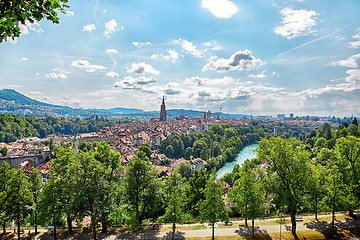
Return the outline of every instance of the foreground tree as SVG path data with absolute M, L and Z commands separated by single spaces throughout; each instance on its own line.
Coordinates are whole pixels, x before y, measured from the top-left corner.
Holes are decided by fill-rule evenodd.
M 214 171 L 208 180 L 206 184 L 205 193 L 205 200 L 202 201 L 200 207 L 200 218 L 204 221 L 209 221 L 212 226 L 212 240 L 214 240 L 214 231 L 215 223 L 219 220 L 224 221 L 228 219 L 228 217 L 224 202 L 222 198 L 223 194 L 222 190 L 220 186 L 216 184 L 216 175 Z
M 29 177 L 29 182 L 31 183 L 30 188 L 30 190 L 33 194 L 33 203 L 34 203 L 33 207 L 32 211 L 33 209 L 32 215 L 33 221 L 32 221 L 35 228 L 35 234 L 37 234 L 38 216 L 38 215 L 40 208 L 40 200 L 41 200 L 40 196 L 42 189 L 43 185 L 42 184 L 42 179 L 38 169 L 34 169 L 36 168 L 32 169 L 32 173 Z
M 125 194 L 125 202 L 129 204 L 132 210 L 134 210 L 136 215 L 136 225 L 138 228 L 141 224 L 147 209 L 152 209 L 154 212 L 156 208 L 151 206 L 156 206 L 157 201 L 159 197 L 159 190 L 158 185 L 157 174 L 155 169 L 148 160 L 145 153 L 141 151 L 138 151 L 135 157 L 130 162 L 127 166 L 126 171 L 126 175 L 124 180 Z
M 57 11 L 65 13 L 65 8 L 69 7 L 65 4 L 69 1 L 67 0 L 43 0 L 39 1 L 29 0 L 15 0 L 11 1 L 0 1 L 0 43 L 5 40 L 9 37 L 15 40 L 15 37 L 19 37 L 21 33 L 20 29 L 20 25 L 23 25 L 39 21 L 44 18 L 53 22 L 54 23 L 59 23 L 59 19 Z
M 107 200 L 107 192 L 110 187 L 108 182 L 106 181 L 107 169 L 98 161 L 94 157 L 94 152 L 81 152 L 77 154 L 79 165 L 78 179 L 76 183 L 76 187 L 78 191 L 76 195 L 77 206 L 82 216 L 90 216 L 91 220 L 91 226 L 93 235 L 93 239 L 97 239 L 96 226 L 97 222 L 101 220 L 101 217 L 103 213 L 104 204 Z
M 30 184 L 28 180 L 26 175 L 22 172 L 20 168 L 16 169 L 11 169 L 11 178 L 7 181 L 6 186 L 6 194 L 2 194 L 1 198 L 7 213 L 10 218 L 16 222 L 18 230 L 17 229 L 18 239 L 20 239 L 20 227 L 22 222 L 31 212 L 31 208 L 33 204 L 32 193 L 30 189 Z
M 50 174 L 55 179 L 57 179 L 58 197 L 62 205 L 62 211 L 66 216 L 67 223 L 68 229 L 68 234 L 72 234 L 72 222 L 78 214 L 78 210 L 75 205 L 76 195 L 77 190 L 76 188 L 76 184 L 78 173 L 78 162 L 76 158 L 76 153 L 70 147 L 66 146 L 58 146 L 55 151 L 55 159 L 51 161 L 52 167 Z
M 173 225 L 172 239 L 174 239 L 175 235 L 176 223 L 181 221 L 184 216 L 184 210 L 186 195 L 185 190 L 183 186 L 183 183 L 185 180 L 178 172 L 174 170 L 171 176 L 167 177 L 165 180 L 165 203 L 166 209 L 165 218 L 172 221 Z
M 311 166 L 309 161 L 310 153 L 306 151 L 304 146 L 301 145 L 297 139 L 293 139 L 285 140 L 279 137 L 275 138 L 268 139 L 262 139 L 259 144 L 258 152 L 258 156 L 261 160 L 265 160 L 269 165 L 266 173 L 265 182 L 269 192 L 274 194 L 273 201 L 278 208 L 287 207 L 290 213 L 292 226 L 291 232 L 296 240 L 299 239 L 296 233 L 296 219 L 295 219 L 297 210 L 306 203 L 307 197 L 309 191 L 308 187 L 311 180 Z
M 247 219 L 252 219 L 252 234 L 255 235 L 254 226 L 254 219 L 256 218 L 263 217 L 265 212 L 265 200 L 263 188 L 262 184 L 260 181 L 260 174 L 256 173 L 254 169 L 250 169 L 246 161 L 240 171 L 240 177 L 237 181 L 236 179 L 234 189 L 229 195 L 241 210 L 242 215 L 244 216 L 247 223 Z
M 3 232 L 5 235 L 6 231 L 6 223 L 9 218 L 7 213 L 6 212 L 5 204 L 6 200 L 6 191 L 7 181 L 9 180 L 11 171 L 10 170 L 10 164 L 4 161 L 2 164 L 2 166 L 0 169 L 0 220 L 3 228 Z
M 106 185 L 104 194 L 105 194 L 104 198 L 102 202 L 101 216 L 102 228 L 102 233 L 107 232 L 107 222 L 110 214 L 116 207 L 116 203 L 119 202 L 120 186 L 120 179 L 119 174 L 121 170 L 120 161 L 121 158 L 119 153 L 114 152 L 109 145 L 102 141 L 96 145 L 97 150 L 94 154 L 94 158 L 103 166 L 103 174 L 104 180 Z M 150 154 L 151 156 L 151 149 Z
M 348 136 L 347 138 L 343 138 L 337 139 L 335 149 L 336 158 L 335 159 L 335 163 L 340 173 L 340 178 L 342 182 L 350 191 L 350 195 L 352 195 L 347 198 L 352 198 L 356 201 L 349 206 L 349 215 L 352 216 L 355 207 L 359 206 L 360 200 L 360 139 L 352 136 Z
M 63 216 L 63 205 L 62 198 L 64 189 L 63 184 L 61 179 L 54 176 L 50 174 L 49 179 L 45 184 L 41 196 L 40 213 L 40 217 L 43 223 L 44 224 L 50 222 L 54 228 L 53 235 L 55 240 L 57 239 L 57 227 L 60 223 Z

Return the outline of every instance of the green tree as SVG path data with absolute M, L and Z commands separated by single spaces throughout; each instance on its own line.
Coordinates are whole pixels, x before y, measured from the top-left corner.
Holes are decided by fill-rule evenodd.
M 31 188 L 30 184 L 26 175 L 22 172 L 20 168 L 16 169 L 11 169 L 11 175 L 10 179 L 6 182 L 6 191 L 1 193 L 0 198 L 2 203 L 4 203 L 5 210 L 9 217 L 16 222 L 18 230 L 18 239 L 20 239 L 20 230 L 21 222 L 31 213 L 31 209 L 33 202 Z
M 143 144 L 138 147 L 139 150 L 144 152 L 150 161 L 152 152 L 149 144 L 147 143 L 145 144 Z
M 186 161 L 187 162 L 181 162 L 179 166 L 179 173 L 183 176 L 181 177 L 186 177 L 188 179 L 191 175 L 191 167 L 190 163 Z
M 305 150 L 305 147 L 300 144 L 297 139 L 293 139 L 285 140 L 279 137 L 275 138 L 273 137 L 269 139 L 262 139 L 259 144 L 258 152 L 258 156 L 261 160 L 265 160 L 269 165 L 264 180 L 269 192 L 274 194 L 273 201 L 278 208 L 284 207 L 286 206 L 290 212 L 292 227 L 291 231 L 295 239 L 298 240 L 298 237 L 296 233 L 296 221 L 295 219 L 297 210 L 306 203 L 309 183 L 311 179 L 310 153 Z
M 35 21 L 39 21 L 44 18 L 53 22 L 54 23 L 59 23 L 59 19 L 57 11 L 65 13 L 65 8 L 69 7 L 65 4 L 69 1 L 67 0 L 46 0 L 40 1 L 26 0 L 21 1 L 3 1 L 0 5 L 0 42 L 7 40 L 7 37 L 11 37 L 13 39 L 20 36 L 21 33 L 19 25 L 22 24 L 27 24 L 27 20 L 28 21 L 33 24 Z
M 3 195 L 6 196 L 6 190 L 7 182 L 10 178 L 11 174 L 10 167 L 9 163 L 8 163 L 4 161 L 2 164 L 2 166 L 0 169 L 0 220 L 3 228 L 3 232 L 5 235 L 6 231 L 6 223 L 9 219 L 9 217 L 6 212 L 5 201 L 6 203 L 6 197 L 2 198 L 1 196 Z
M 222 198 L 223 194 L 220 186 L 216 184 L 216 175 L 214 171 L 210 176 L 206 184 L 205 191 L 205 199 L 201 202 L 200 207 L 200 218 L 204 221 L 209 221 L 212 226 L 212 240 L 214 240 L 214 233 L 215 223 L 219 220 L 224 221 L 228 219 L 227 210 L 226 212 L 225 204 Z
M 126 175 L 124 179 L 125 195 L 125 202 L 129 204 L 131 208 L 135 211 L 136 217 L 136 225 L 139 226 L 144 218 L 146 210 L 155 206 L 159 196 L 158 190 L 159 190 L 158 186 L 157 173 L 155 169 L 148 160 L 144 152 L 138 151 L 135 157 L 129 163 L 126 168 Z M 152 209 L 155 211 L 155 208 Z
M 78 173 L 78 162 L 76 158 L 76 154 L 74 150 L 67 146 L 60 146 L 56 148 L 54 154 L 55 158 L 51 161 L 52 167 L 50 174 L 54 178 L 52 179 L 57 179 L 56 184 L 58 192 L 57 198 L 59 198 L 62 205 L 62 211 L 66 216 L 67 223 L 68 229 L 68 233 L 71 234 L 72 232 L 72 222 L 78 214 L 78 210 L 75 205 L 77 189 L 76 188 L 76 184 Z
M 108 182 L 106 178 L 108 174 L 109 169 L 107 168 L 97 160 L 95 158 L 93 152 L 79 152 L 76 156 L 79 162 L 79 166 L 77 176 L 76 187 L 77 191 L 76 198 L 77 205 L 81 215 L 90 217 L 93 236 L 93 240 L 97 238 L 96 227 L 97 222 L 102 220 L 104 212 L 104 208 L 107 202 L 108 198 L 108 191 L 111 187 Z
M 0 154 L 5 157 L 6 155 L 7 157 L 8 149 L 5 145 L 2 149 L 1 147 Z
M 110 214 L 116 208 L 116 204 L 119 199 L 119 195 L 121 191 L 120 184 L 120 179 L 119 174 L 122 169 L 120 162 L 121 157 L 119 153 L 113 151 L 109 145 L 102 141 L 97 146 L 97 150 L 94 154 L 94 158 L 101 164 L 103 165 L 104 169 L 104 179 L 106 182 L 105 196 L 102 202 L 101 216 L 102 228 L 102 232 L 107 232 L 107 221 Z M 151 156 L 151 149 L 147 146 L 150 151 Z
M 254 219 L 264 216 L 265 210 L 265 200 L 263 188 L 262 184 L 259 177 L 260 175 L 253 170 L 246 166 L 243 166 L 240 171 L 240 178 L 235 181 L 235 185 L 233 190 L 229 195 L 241 210 L 240 211 L 245 218 L 246 225 L 247 227 L 247 219 L 252 219 L 252 233 L 254 236 Z
M 182 183 L 186 180 L 175 170 L 174 170 L 171 176 L 167 177 L 165 180 L 165 190 L 164 188 L 165 194 L 165 219 L 172 221 L 173 225 L 172 239 L 174 239 L 175 235 L 176 223 L 182 221 L 184 214 L 184 207 L 186 203 L 186 199 L 185 190 Z
M 63 195 L 63 184 L 60 178 L 55 177 L 54 175 L 50 175 L 48 180 L 45 184 L 41 195 L 40 214 L 40 218 L 43 224 L 50 222 L 54 228 L 53 235 L 55 240 L 57 239 L 57 228 L 61 223 L 62 218 L 64 214 L 63 213 L 63 205 L 61 196 Z
M 174 154 L 174 149 L 172 145 L 168 145 L 165 150 L 165 155 L 170 158 L 172 158 Z
M 204 190 L 209 176 L 203 169 L 199 170 L 195 169 L 194 173 L 189 179 L 186 190 L 187 190 L 187 211 L 195 217 L 199 216 L 200 205 L 201 201 L 205 199 Z
M 33 207 L 32 211 L 33 209 L 32 215 L 33 221 L 32 221 L 35 228 L 35 234 L 37 234 L 38 217 L 38 213 L 40 209 L 40 200 L 41 200 L 40 196 L 42 189 L 43 185 L 42 184 L 42 178 L 40 172 L 39 174 L 39 170 L 34 168 L 32 171 L 31 175 L 29 177 L 29 182 L 31 183 L 30 190 L 33 194 L 33 203 L 34 203 Z
M 360 202 L 360 140 L 352 136 L 348 136 L 347 138 L 343 138 L 337 139 L 335 149 L 336 158 L 335 163 L 339 170 L 340 174 L 340 178 L 343 184 L 349 189 L 352 196 L 357 201 L 352 205 L 358 206 Z M 349 212 L 351 216 L 353 212 L 352 207 Z

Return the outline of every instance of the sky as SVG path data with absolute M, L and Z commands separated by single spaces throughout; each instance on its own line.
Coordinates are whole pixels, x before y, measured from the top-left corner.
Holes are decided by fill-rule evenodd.
M 79 108 L 110 108 L 121 107 L 160 111 L 161 101 L 164 95 L 167 109 L 187 109 L 218 112 L 221 107 L 222 112 L 263 116 L 292 113 L 296 116 L 360 116 L 360 0 L 352 0 L 164 0 L 69 0 L 69 7 L 64 14 L 60 14 L 60 24 L 54 24 L 46 20 L 20 26 L 22 34 L 19 38 L 0 43 L 0 88 L 11 88 L 39 101 Z

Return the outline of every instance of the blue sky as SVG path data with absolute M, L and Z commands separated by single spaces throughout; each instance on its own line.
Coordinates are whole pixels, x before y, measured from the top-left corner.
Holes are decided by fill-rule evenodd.
M 14 41 L 10 39 L 0 44 L 0 78 L 1 88 L 12 88 L 32 98 L 49 103 L 84 108 L 102 108 L 125 107 L 159 111 L 162 97 L 165 96 L 167 109 L 177 108 L 218 111 L 221 106 L 224 112 L 259 115 L 294 114 L 299 116 L 308 115 L 331 116 L 360 116 L 360 0 L 258 0 L 254 1 L 236 0 L 132 0 L 70 0 L 66 15 L 61 14 L 60 24 L 53 24 L 45 20 L 21 27 L 22 35 Z

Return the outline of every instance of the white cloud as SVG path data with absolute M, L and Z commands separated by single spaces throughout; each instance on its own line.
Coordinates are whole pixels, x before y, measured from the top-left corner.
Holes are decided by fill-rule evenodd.
M 169 60 L 174 63 L 175 63 L 179 56 L 179 54 L 174 50 L 168 50 L 168 55 L 159 54 L 155 53 L 150 57 L 153 59 L 159 59 L 157 58 L 162 57 L 164 59 Z
M 7 36 L 6 41 L 10 41 L 12 44 L 16 44 L 17 42 L 17 38 L 12 39 L 11 37 L 8 37 Z
M 242 71 L 246 70 L 250 70 L 256 67 L 257 66 L 262 64 L 262 61 L 260 59 L 256 59 L 252 54 L 252 51 L 251 51 L 247 49 L 243 51 L 239 51 L 234 54 L 228 59 L 220 58 L 216 60 L 211 61 L 204 66 L 202 70 L 203 71 L 209 71 L 207 70 L 221 72 L 235 70 Z
M 319 15 L 316 11 L 312 10 L 307 11 L 303 9 L 299 10 L 295 10 L 287 7 L 288 8 L 283 8 L 280 12 L 283 16 L 283 25 L 279 26 L 274 29 L 274 32 L 279 35 L 288 39 L 292 39 L 299 36 L 304 36 L 316 33 L 316 30 L 312 28 L 317 24 L 316 20 L 318 15 Z
M 154 69 L 150 64 L 146 64 L 145 62 L 140 62 L 142 63 L 132 63 L 130 68 L 129 66 L 127 72 L 130 73 L 144 74 L 148 74 L 159 75 L 160 73 L 160 72 Z
M 116 82 L 115 82 L 114 86 L 115 88 L 132 89 L 143 89 L 144 87 L 158 82 L 156 78 L 152 77 L 142 77 L 134 78 L 130 76 L 126 76 L 128 77 L 124 77 L 124 79 L 120 81 Z
M 107 77 L 115 78 L 119 76 L 119 74 L 115 72 L 112 71 L 107 73 L 106 74 Z
M 23 57 L 18 60 L 22 61 L 28 61 L 28 58 L 24 57 Z
M 115 49 L 106 49 L 106 52 L 109 53 L 114 53 L 115 54 L 119 52 Z
M 27 20 L 26 19 L 25 24 L 20 24 L 19 22 L 19 26 L 20 28 L 21 34 L 25 34 L 23 35 L 29 34 L 29 30 L 34 31 L 39 33 L 44 31 L 43 30 L 42 28 L 41 28 L 39 23 L 35 21 L 36 22 L 32 23 L 31 22 Z
M 151 42 L 143 42 L 145 43 L 141 42 L 134 42 L 136 41 L 132 42 L 133 45 L 139 48 L 146 46 L 152 45 L 151 44 Z
M 79 59 L 74 61 L 73 61 L 71 65 L 73 67 L 81 68 L 86 70 L 88 72 L 95 72 L 97 70 L 103 70 L 107 68 L 101 65 L 94 65 L 90 64 L 87 60 L 83 60 Z
M 307 89 L 301 92 L 300 94 L 302 95 L 306 95 L 313 98 L 318 98 L 320 94 L 321 95 L 327 93 L 329 93 L 336 94 L 333 92 L 338 91 L 348 93 L 353 91 L 356 90 L 360 90 L 360 69 L 351 69 L 346 72 L 348 75 L 343 81 L 337 84 L 333 85 L 329 85 L 322 88 L 314 89 Z
M 83 27 L 82 31 L 86 31 L 91 32 L 95 30 L 96 30 L 96 28 L 95 24 L 87 24 L 87 25 Z
M 204 49 L 198 49 L 193 43 L 183 39 L 180 39 L 176 42 L 179 43 L 184 51 L 199 58 L 203 57 L 205 52 L 208 50 Z
M 253 74 L 249 74 L 249 77 L 254 78 L 266 78 L 267 76 L 266 74 L 265 76 L 265 71 L 262 72 L 262 73 L 254 75 Z
M 65 79 L 68 77 L 64 74 L 60 74 L 62 73 L 58 74 L 54 72 L 49 73 L 51 74 L 46 74 L 45 77 L 55 79 Z
M 113 19 L 111 20 L 105 24 L 105 30 L 106 28 L 104 35 L 106 38 L 110 38 L 111 34 L 115 32 L 116 31 L 125 29 L 124 28 L 124 27 L 120 25 L 120 27 L 118 24 L 115 19 Z
M 67 11 L 66 14 L 68 16 L 74 16 L 75 13 L 72 11 Z
M 358 63 L 357 62 L 360 58 L 360 53 L 349 57 L 348 59 L 330 63 L 330 65 L 335 66 L 342 66 L 352 68 L 356 68 L 358 67 Z
M 239 11 L 238 7 L 232 2 L 228 0 L 202 0 L 202 7 L 208 9 L 215 17 L 220 18 L 229 18 L 231 17 Z
M 188 85 L 199 86 L 212 86 L 227 85 L 232 84 L 234 81 L 234 79 L 230 77 L 225 76 L 224 78 L 218 79 L 211 79 L 207 78 L 197 77 L 186 78 L 184 82 L 184 83 Z
M 357 34 L 351 37 L 354 39 L 357 39 L 358 41 L 351 42 L 349 43 L 351 48 L 359 48 L 360 46 L 360 33 Z

